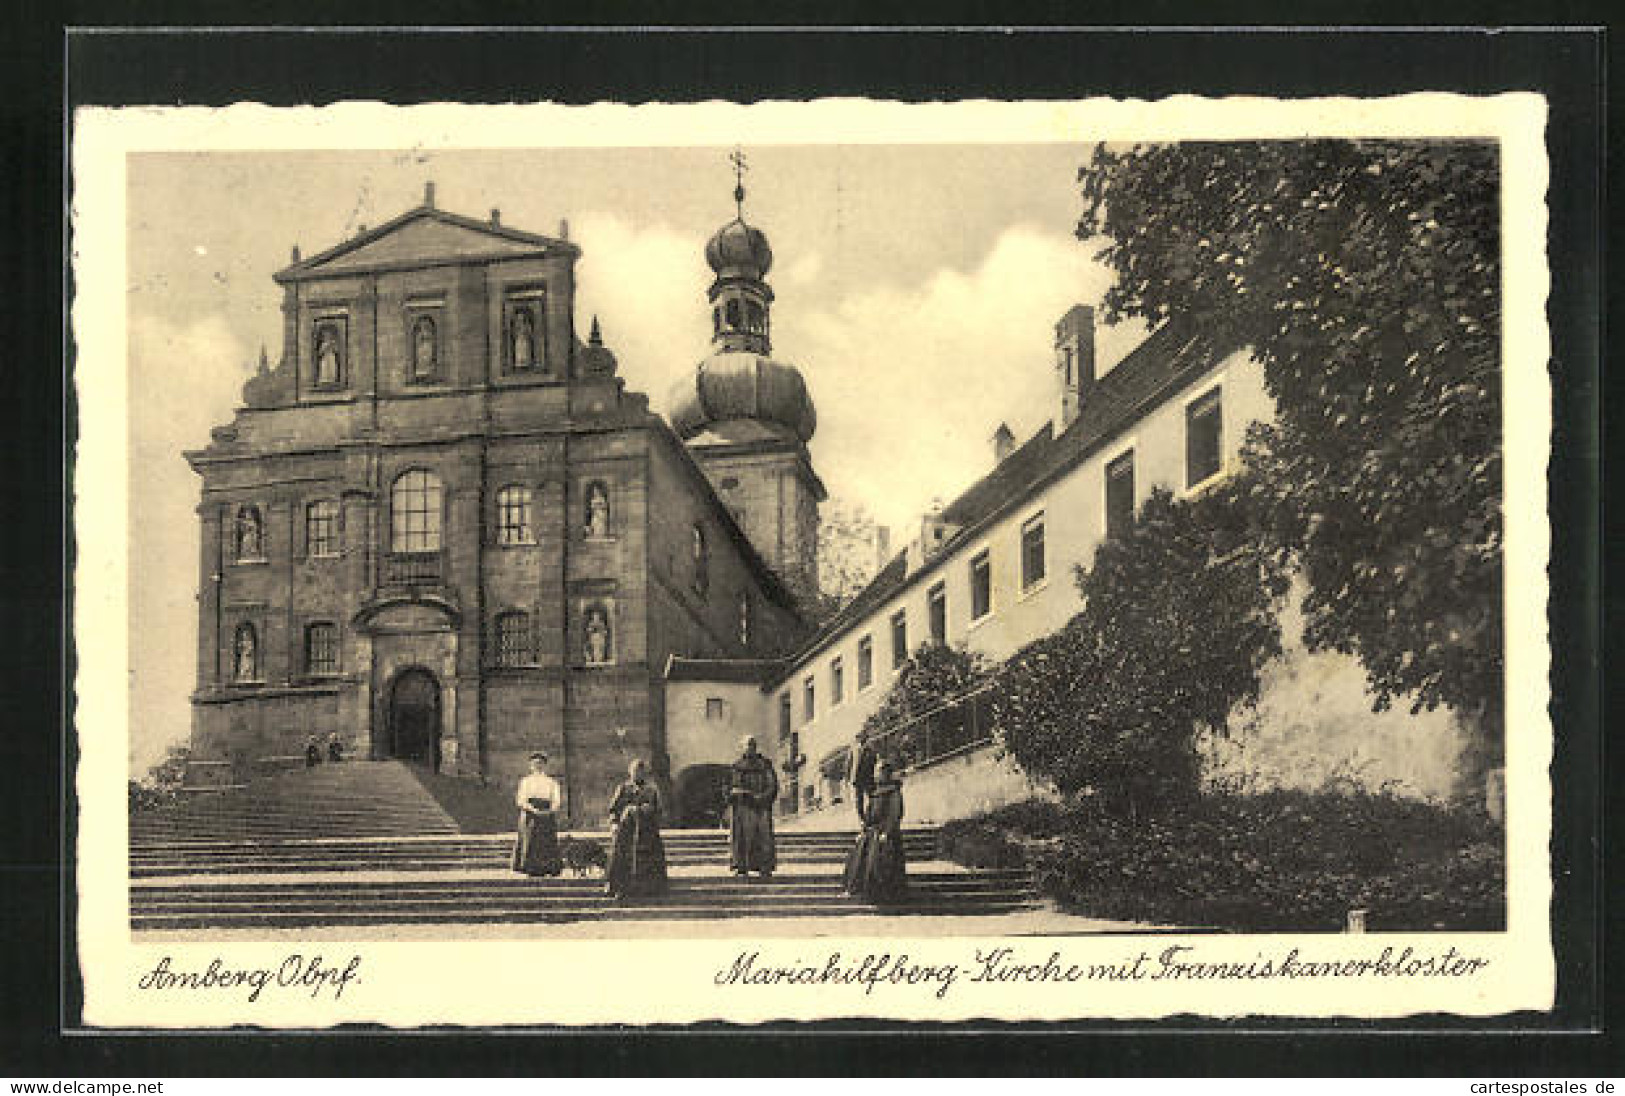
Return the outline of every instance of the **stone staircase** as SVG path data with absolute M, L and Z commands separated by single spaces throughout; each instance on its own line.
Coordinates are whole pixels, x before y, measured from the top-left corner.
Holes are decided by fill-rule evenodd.
M 840 876 L 855 834 L 837 831 L 781 833 L 778 838 L 779 869 L 771 879 L 734 877 L 728 870 L 726 830 L 668 830 L 663 834 L 671 877 L 670 893 L 657 899 L 620 904 L 604 896 L 601 873 L 532 879 L 508 871 L 512 835 L 463 834 L 410 772 L 397 763 L 363 762 L 329 766 L 268 779 L 246 789 L 192 801 L 168 817 L 132 822 L 130 899 L 133 930 L 287 929 L 427 924 L 474 925 L 604 920 L 685 921 L 743 918 L 837 918 L 878 911 L 844 894 Z M 973 870 L 936 859 L 935 828 L 905 830 L 911 894 L 908 902 L 883 911 L 895 915 L 998 915 L 1032 910 L 1040 904 L 1026 870 Z M 570 835 L 608 845 L 608 833 Z
M 219 792 L 197 793 L 174 808 L 143 813 L 131 819 L 131 846 L 144 846 L 163 842 L 232 840 L 236 841 L 379 837 L 407 834 L 457 834 L 459 828 L 404 763 L 395 761 L 354 761 L 297 770 L 263 778 L 245 787 Z

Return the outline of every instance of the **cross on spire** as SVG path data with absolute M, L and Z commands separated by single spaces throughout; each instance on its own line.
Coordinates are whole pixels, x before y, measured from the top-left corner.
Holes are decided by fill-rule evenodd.
M 736 187 L 734 191 L 734 195 L 738 217 L 742 220 L 742 204 L 746 193 L 743 184 L 743 178 L 748 169 L 748 162 L 740 147 L 736 147 L 728 158 L 734 168 L 736 177 Z

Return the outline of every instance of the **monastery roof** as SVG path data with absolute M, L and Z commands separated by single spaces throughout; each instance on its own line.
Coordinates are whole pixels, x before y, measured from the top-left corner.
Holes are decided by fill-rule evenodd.
M 786 671 L 772 685 L 872 615 L 896 595 L 931 574 L 992 521 L 1025 503 L 1031 495 L 1127 430 L 1170 393 L 1211 368 L 1231 352 L 1193 331 L 1191 323 L 1169 323 L 1163 324 L 1093 385 L 1084 397 L 1079 417 L 1057 437 L 1049 423 L 944 508 L 942 519 L 959 530 L 929 560 L 910 574 L 906 549 L 894 556 L 864 588 L 818 631 L 785 666 Z
M 784 661 L 779 659 L 722 659 L 690 658 L 673 655 L 668 658 L 664 676 L 666 681 L 715 682 L 760 685 L 770 680 L 784 669 Z

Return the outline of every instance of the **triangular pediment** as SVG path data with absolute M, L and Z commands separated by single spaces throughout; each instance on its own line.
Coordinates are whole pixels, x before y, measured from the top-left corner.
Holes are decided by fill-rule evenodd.
M 561 242 L 433 210 L 418 210 L 286 269 L 281 276 L 294 278 L 341 273 L 386 267 L 438 263 L 468 257 L 482 258 L 541 254 L 556 245 L 570 246 Z

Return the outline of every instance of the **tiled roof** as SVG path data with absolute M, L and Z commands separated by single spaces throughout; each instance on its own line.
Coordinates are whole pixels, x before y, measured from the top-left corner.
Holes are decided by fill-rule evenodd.
M 783 670 L 784 661 L 775 659 L 719 659 L 687 658 L 673 655 L 668 658 L 665 674 L 666 681 L 690 681 L 735 683 L 760 685 Z
M 1138 421 L 1168 391 L 1183 385 L 1221 361 L 1231 350 L 1219 348 L 1193 330 L 1194 324 L 1165 323 L 1095 383 L 1084 396 L 1080 416 L 1057 437 L 1048 422 L 1018 449 L 944 508 L 943 519 L 960 530 L 915 574 L 907 572 L 907 550 L 896 556 L 785 665 L 788 671 L 870 616 L 876 609 L 951 555 L 995 516 L 1019 504 L 1057 475 L 1069 469 Z

